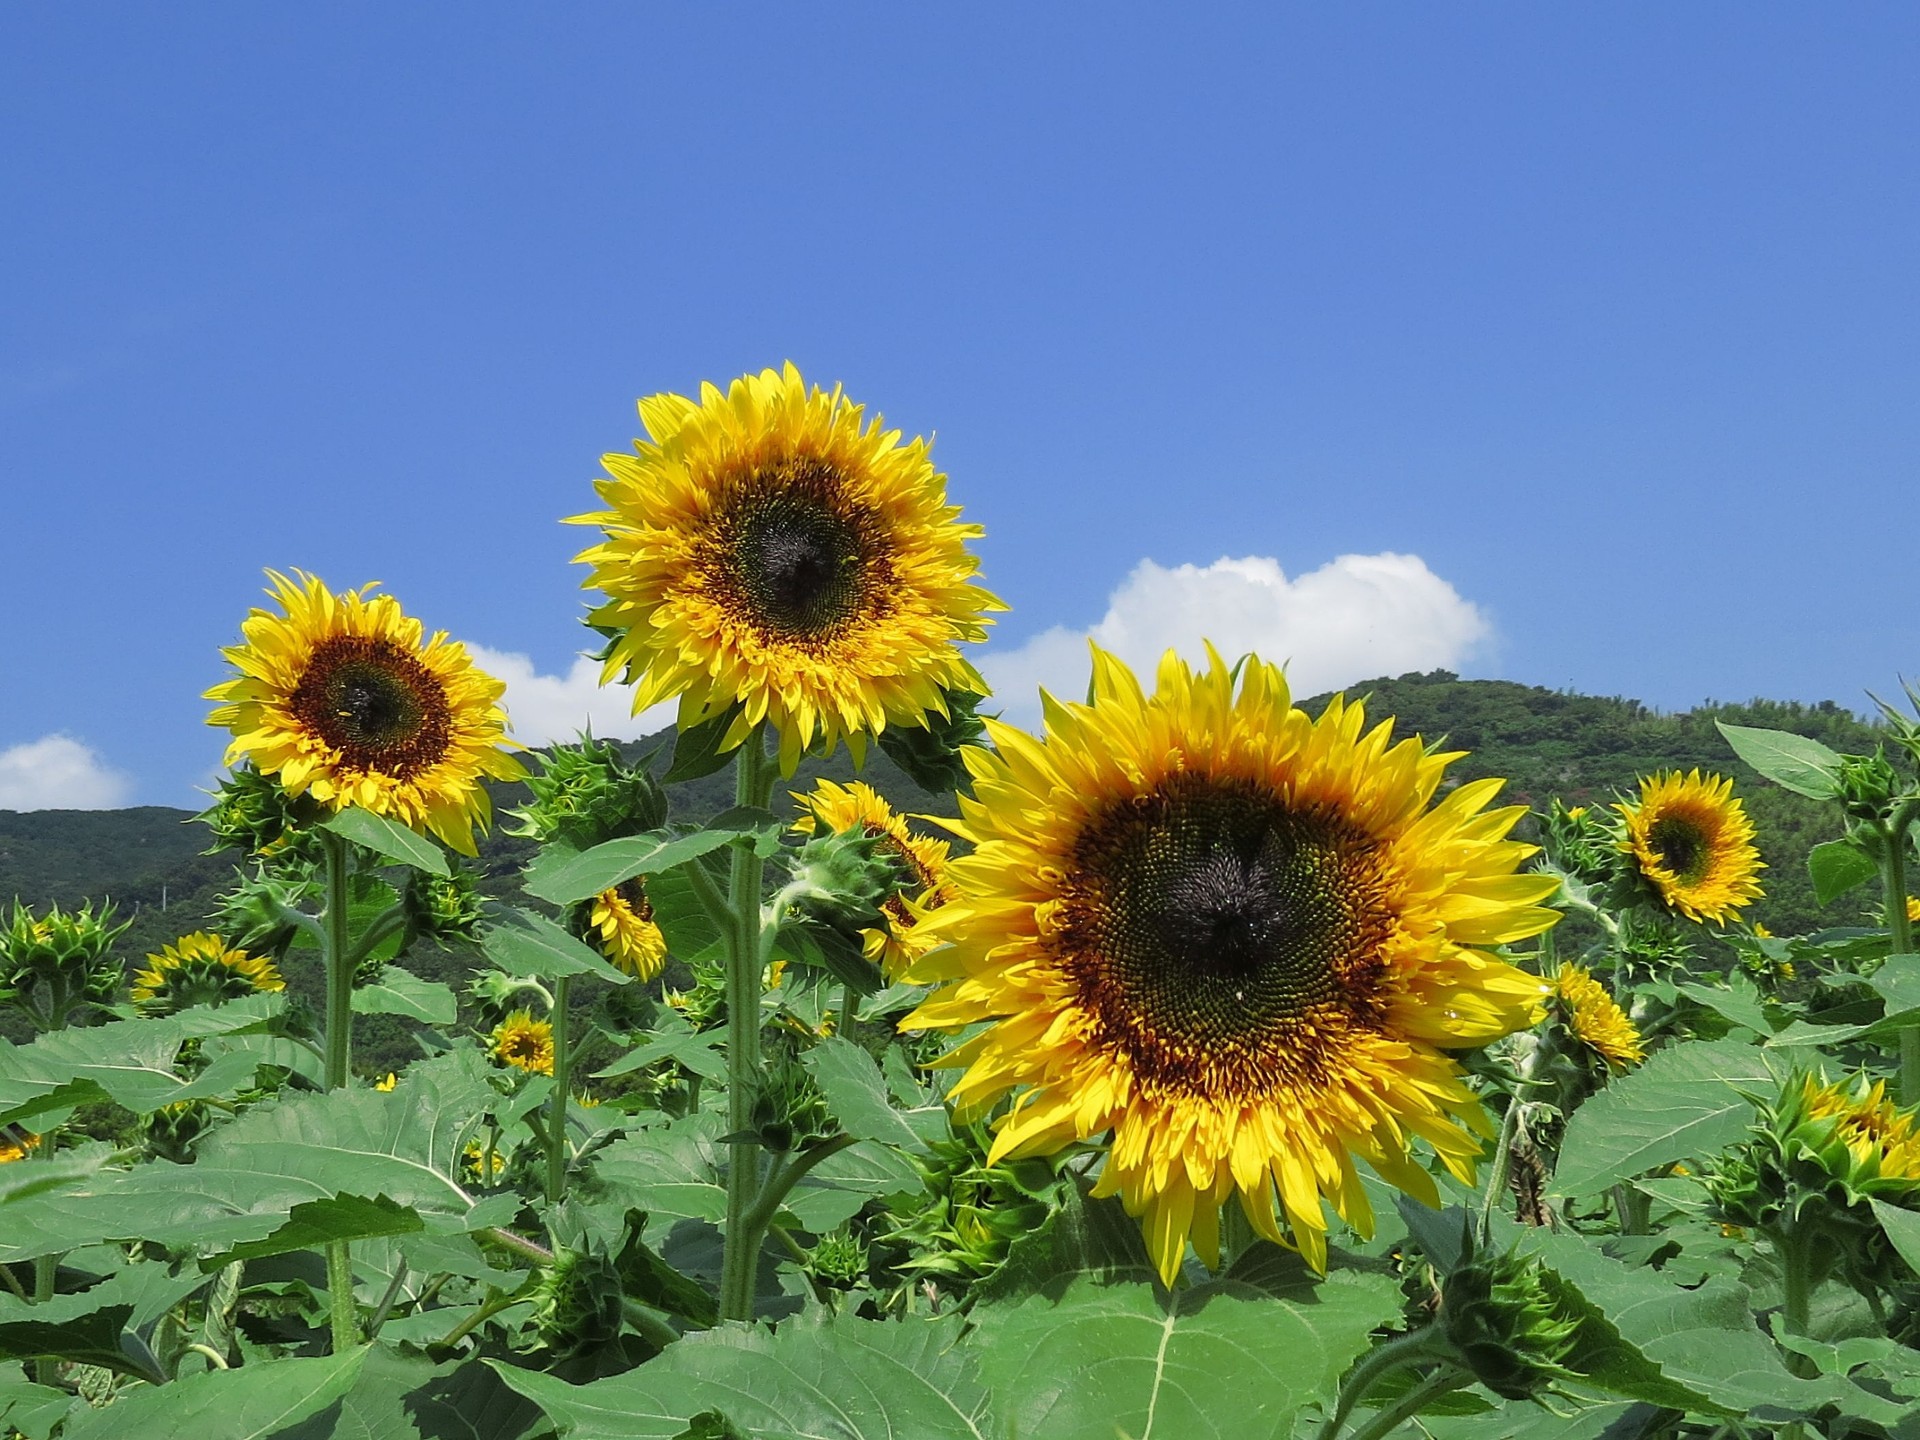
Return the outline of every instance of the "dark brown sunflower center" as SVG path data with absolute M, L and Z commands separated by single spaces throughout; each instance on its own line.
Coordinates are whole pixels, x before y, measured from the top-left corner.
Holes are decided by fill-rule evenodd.
M 1658 819 L 1648 828 L 1648 843 L 1662 867 L 1677 878 L 1690 883 L 1697 882 L 1704 876 L 1710 857 L 1710 846 L 1699 826 L 1690 819 L 1669 816 Z
M 616 893 L 639 922 L 646 923 L 653 919 L 653 907 L 646 893 L 643 878 L 636 876 L 621 883 L 616 889 Z
M 720 577 L 719 593 L 731 610 L 770 638 L 804 647 L 828 642 L 861 616 L 880 614 L 890 592 L 891 568 L 886 559 L 886 536 L 877 516 L 845 502 L 842 476 L 835 467 L 816 459 L 798 456 L 755 471 L 720 517 L 708 561 Z
M 1113 808 L 1082 835 L 1057 946 L 1103 1041 L 1128 1053 L 1137 1076 L 1150 1085 L 1213 1098 L 1246 1098 L 1317 1076 L 1347 1034 L 1378 1027 L 1383 1011 L 1384 945 L 1392 929 L 1375 842 L 1334 815 L 1291 809 L 1266 790 L 1246 782 L 1184 778 Z
M 288 706 L 301 725 L 341 753 L 340 769 L 351 772 L 372 772 L 405 779 L 439 762 L 446 754 L 451 738 L 451 713 L 443 684 L 415 656 L 386 640 L 338 635 L 317 645 Z

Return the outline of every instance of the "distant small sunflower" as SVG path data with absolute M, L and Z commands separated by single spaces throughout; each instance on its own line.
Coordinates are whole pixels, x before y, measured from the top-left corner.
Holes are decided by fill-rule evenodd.
M 391 596 L 369 594 L 373 586 L 334 595 L 320 580 L 296 571 L 292 579 L 269 570 L 270 590 L 282 613 L 256 608 L 242 626 L 247 643 L 222 651 L 241 673 L 205 693 L 221 703 L 208 720 L 233 732 L 225 763 L 250 759 L 261 774 L 276 775 L 290 795 L 308 794 L 334 811 L 353 805 L 434 835 L 461 854 L 474 855 L 473 826 L 487 827 L 491 807 L 481 779 L 515 780 L 525 775 L 522 765 L 504 751 L 503 683 L 475 668 L 464 646 L 439 631 L 426 638 L 420 621 L 406 615 Z
M 1625 835 L 1621 843 L 1650 885 L 1669 908 L 1699 922 L 1731 923 L 1737 911 L 1763 894 L 1756 877 L 1764 865 L 1753 842 L 1755 830 L 1740 801 L 1733 797 L 1731 780 L 1694 771 L 1683 777 L 1676 772 L 1642 780 L 1636 799 L 1614 806 L 1624 819 Z
M 642 878 L 635 877 L 592 898 L 588 918 L 598 950 L 616 967 L 642 981 L 654 979 L 663 970 L 667 951 L 665 938 L 656 921 Z
M 1920 925 L 1920 897 L 1909 896 L 1906 900 L 1906 907 L 1907 917 L 1910 923 Z
M 888 924 L 862 932 L 864 952 L 890 980 L 899 978 L 906 968 L 937 941 L 919 927 L 920 920 L 952 898 L 948 877 L 951 845 L 944 840 L 916 835 L 878 792 L 862 781 L 843 786 L 829 779 L 821 779 L 810 793 L 793 795 L 802 810 L 792 829 L 810 835 L 821 829 L 837 833 L 857 830 L 878 839 L 888 854 L 900 862 L 909 878 L 908 885 L 886 898 L 880 906 Z
M 1626 1014 L 1586 969 L 1575 965 L 1564 965 L 1553 981 L 1569 1030 L 1614 1070 L 1623 1070 L 1640 1064 L 1645 1057 L 1641 1036 Z
M 1178 1273 L 1189 1238 L 1206 1264 L 1217 1265 L 1219 1209 L 1234 1196 L 1257 1231 L 1325 1269 L 1328 1202 L 1363 1235 L 1373 1220 L 1355 1160 L 1409 1194 L 1437 1204 L 1435 1180 L 1408 1150 L 1423 1138 L 1453 1175 L 1468 1180 L 1491 1126 L 1450 1051 L 1478 1047 L 1538 1019 L 1547 985 L 1489 954 L 1486 947 L 1542 933 L 1559 917 L 1541 905 L 1558 881 L 1513 872 L 1534 848 L 1505 839 L 1524 807 L 1485 811 L 1501 781 L 1468 782 L 1435 801 L 1450 756 L 1391 739 L 1391 722 L 1365 729 L 1362 708 L 1334 699 L 1317 721 L 1293 706 L 1282 671 L 1251 658 L 1233 670 L 1215 653 L 1198 673 L 1169 652 L 1150 697 L 1120 661 L 1096 648 L 1092 705 L 1046 702 L 1044 739 L 989 720 L 994 749 L 963 752 L 976 784 L 954 829 L 977 848 L 951 865 L 954 898 L 922 923 L 950 945 L 929 951 L 907 978 L 946 984 L 903 1022 L 912 1028 L 986 1026 L 939 1063 L 966 1069 L 950 1093 L 964 1117 L 1012 1096 L 988 1161 L 1048 1152 L 1112 1131 L 1095 1194 L 1121 1194 L 1164 1280 Z
M 40 1144 L 42 1136 L 27 1131 L 16 1125 L 0 1127 L 0 1165 L 26 1159 Z
M 923 439 L 907 442 L 840 392 L 807 387 L 793 365 L 738 378 L 725 391 L 703 384 L 699 402 L 672 393 L 638 402 L 650 439 L 635 441 L 636 454 L 606 454 L 597 488 L 609 509 L 570 518 L 604 528 L 606 539 L 576 557 L 593 567 L 587 583 L 608 595 L 588 621 L 609 636 L 604 677 L 634 685 L 633 712 L 678 696 L 682 729 L 741 705 L 721 745 L 732 749 L 763 719 L 778 731 L 785 774 L 811 742 L 845 739 L 856 754 L 887 725 L 925 726 L 928 712 L 946 714 L 945 690 L 985 693 L 987 687 L 957 645 L 981 639 L 997 599 L 971 581 L 979 562 L 966 546 L 982 530 L 959 521 Z
M 551 1022 L 533 1017 L 530 1011 L 523 1009 L 512 1012 L 491 1032 L 490 1047 L 495 1060 L 534 1073 L 552 1075 L 554 1060 L 553 1033 Z
M 147 967 L 133 976 L 130 999 L 147 1014 L 173 1014 L 199 1004 L 217 1005 L 255 993 L 283 992 L 284 979 L 271 960 L 228 945 L 218 934 L 194 932 L 147 956 Z

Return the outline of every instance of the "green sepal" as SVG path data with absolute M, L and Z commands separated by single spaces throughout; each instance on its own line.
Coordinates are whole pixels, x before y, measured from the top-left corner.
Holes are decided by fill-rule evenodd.
M 972 780 L 961 753 L 964 747 L 985 745 L 985 728 L 976 708 L 988 697 L 968 691 L 942 690 L 947 714 L 936 711 L 925 712 L 922 726 L 890 725 L 877 736 L 880 750 L 925 791 L 936 794 L 971 792 Z

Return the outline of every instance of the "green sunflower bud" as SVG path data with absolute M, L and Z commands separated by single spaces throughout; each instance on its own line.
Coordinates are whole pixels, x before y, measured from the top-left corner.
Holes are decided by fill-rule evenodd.
M 65 1016 L 66 1008 L 77 1002 L 106 1003 L 117 988 L 122 974 L 119 963 L 108 958 L 108 951 L 130 922 L 113 925 L 113 907 L 108 903 L 96 914 L 90 901 L 73 911 L 52 904 L 40 915 L 16 901 L 9 924 L 0 933 L 0 996 L 37 1014 Z
M 533 797 L 528 805 L 511 813 L 518 823 L 508 831 L 547 843 L 557 842 L 582 850 L 614 837 L 654 830 L 666 822 L 667 800 L 658 782 L 644 764 L 631 766 L 622 761 L 617 745 L 584 736 L 576 746 L 556 745 L 543 758 L 542 773 L 525 781 Z
M 243 949 L 278 960 L 283 957 L 297 935 L 297 918 L 304 904 L 317 897 L 318 887 L 302 867 L 272 874 L 263 866 L 257 866 L 253 875 L 240 877 L 234 889 L 219 900 L 212 918 L 214 928 Z
M 472 940 L 476 934 L 481 915 L 482 898 L 475 872 L 466 866 L 455 866 L 448 877 L 439 877 L 420 871 L 413 872 L 403 897 L 409 937 L 443 940 Z
M 1868 1081 L 1865 1076 L 1827 1085 L 1822 1076 L 1809 1074 L 1789 1079 L 1769 1129 L 1794 1178 L 1807 1185 L 1827 1184 L 1845 1205 L 1874 1198 L 1909 1206 L 1920 1205 L 1920 1134 L 1916 1134 L 1916 1111 L 1897 1108 L 1887 1096 L 1885 1080 Z
M 1532 1257 L 1509 1254 L 1472 1259 L 1446 1278 L 1441 1314 L 1447 1337 L 1483 1385 L 1508 1399 L 1529 1399 L 1576 1374 L 1565 1365 L 1574 1348 L 1581 1321 L 1563 1301 L 1556 1278 Z
M 623 1294 L 618 1271 L 612 1260 L 603 1254 L 561 1249 L 533 1292 L 532 1324 L 542 1344 L 560 1358 L 570 1357 L 616 1338 L 622 1325 Z
M 1602 888 L 1615 881 L 1621 869 L 1620 831 L 1602 813 L 1586 806 L 1565 807 L 1557 797 L 1551 802 L 1545 821 L 1545 852 L 1551 862 L 1576 880 L 1591 888 Z
M 851 1286 L 865 1276 L 868 1266 L 868 1248 L 859 1238 L 843 1227 L 823 1237 L 810 1253 L 807 1268 L 814 1278 L 826 1284 L 840 1288 Z
M 208 1128 L 211 1122 L 211 1112 L 204 1102 L 190 1100 L 169 1104 L 145 1117 L 142 1124 L 143 1138 L 147 1151 L 156 1158 L 180 1164 L 192 1163 L 193 1157 L 192 1145 Z
M 814 834 L 790 857 L 791 879 L 783 891 L 783 899 L 807 922 L 858 940 L 863 930 L 887 923 L 880 904 L 911 881 L 886 835 L 850 830 Z
M 223 778 L 210 806 L 192 818 L 208 826 L 216 841 L 207 854 L 235 847 L 250 857 L 282 856 L 291 848 L 297 850 L 314 824 L 324 817 L 324 810 L 308 796 L 289 796 L 278 782 L 245 763 Z
M 1902 788 L 1901 778 L 1880 749 L 1871 756 L 1842 756 L 1837 777 L 1839 796 L 1849 819 L 1875 832 L 1888 815 Z

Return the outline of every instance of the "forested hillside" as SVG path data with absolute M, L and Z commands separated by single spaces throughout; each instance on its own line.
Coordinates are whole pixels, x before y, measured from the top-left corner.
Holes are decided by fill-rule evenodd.
M 1370 719 L 1394 718 L 1397 736 L 1417 734 L 1469 753 L 1450 772 L 1456 780 L 1502 775 L 1512 801 L 1539 805 L 1557 793 L 1569 803 L 1605 804 L 1642 775 L 1667 767 L 1731 773 L 1758 826 L 1768 894 L 1751 915 L 1780 934 L 1861 921 L 1878 899 L 1869 890 L 1824 912 L 1816 906 L 1804 864 L 1810 846 L 1839 833 L 1833 808 L 1763 784 L 1737 761 L 1713 725 L 1714 719 L 1794 730 L 1847 752 L 1872 749 L 1877 730 L 1831 701 L 1813 706 L 1759 701 L 1661 715 L 1631 700 L 1575 695 L 1500 681 L 1463 680 L 1442 671 L 1363 683 L 1346 694 L 1364 699 Z M 132 925 L 120 948 L 130 964 L 181 934 L 201 927 L 231 873 L 232 856 L 202 854 L 206 832 L 184 810 L 147 807 L 117 811 L 0 812 L 0 904 L 15 896 L 30 904 L 110 898 Z M 927 794 L 876 752 L 863 775 L 903 810 L 955 814 L 952 797 Z M 532 845 L 495 829 L 480 845 L 488 890 L 509 896 Z M 699 820 L 731 803 L 731 778 L 725 773 L 673 790 L 679 820 Z M 365 1016 L 368 1062 L 405 1043 L 400 1022 Z M 415 954 L 407 963 L 425 976 L 457 982 L 467 961 L 455 954 Z M 844 750 L 827 763 L 809 762 L 777 798 L 823 774 L 844 780 L 855 774 Z M 296 991 L 317 990 L 318 979 L 296 953 L 286 968 Z M 495 804 L 504 811 L 522 802 L 520 786 L 498 789 Z M 632 755 L 654 749 L 665 767 L 665 735 L 627 747 Z M 1303 702 L 1316 715 L 1328 696 Z

